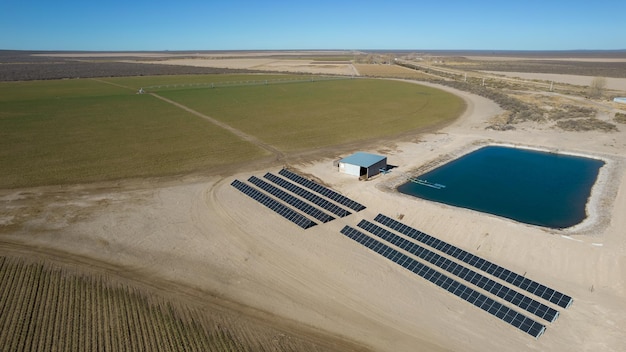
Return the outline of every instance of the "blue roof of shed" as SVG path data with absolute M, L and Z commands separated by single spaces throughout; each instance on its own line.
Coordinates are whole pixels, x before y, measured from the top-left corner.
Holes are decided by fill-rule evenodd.
M 369 167 L 387 158 L 384 156 L 378 155 L 362 152 L 357 152 L 349 156 L 340 160 L 340 162 L 355 165 L 362 167 Z

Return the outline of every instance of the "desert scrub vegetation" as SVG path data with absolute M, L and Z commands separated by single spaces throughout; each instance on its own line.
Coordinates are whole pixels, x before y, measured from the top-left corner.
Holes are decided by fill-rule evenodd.
M 187 304 L 169 299 L 142 288 L 131 286 L 102 275 L 81 273 L 72 269 L 42 261 L 26 261 L 19 257 L 0 256 L 0 351 L 208 351 L 328 351 L 328 348 L 296 335 L 285 332 L 232 311 L 207 307 L 197 304 Z
M 545 121 L 544 113 L 541 109 L 533 105 L 524 102 L 499 91 L 482 85 L 475 82 L 445 81 L 443 80 L 435 82 L 437 83 L 475 94 L 491 100 L 498 104 L 501 108 L 509 112 L 506 124 L 513 124 L 528 121 L 536 121 L 541 122 Z
M 525 60 L 489 61 L 467 60 L 464 62 L 449 62 L 446 67 L 466 70 L 469 69 L 480 71 L 528 72 L 535 73 L 562 74 L 624 78 L 626 78 L 626 62 L 595 62 L 556 60 Z
M 613 132 L 617 131 L 617 127 L 613 124 L 598 119 L 592 118 L 583 118 L 581 119 L 573 119 L 561 120 L 557 121 L 556 126 L 564 130 L 569 131 L 573 131 L 580 132 L 596 130 L 608 132 Z
M 597 110 L 591 108 L 566 104 L 551 110 L 548 114 L 549 118 L 553 120 L 571 119 L 580 118 L 592 118 L 597 114 Z
M 619 123 L 626 124 L 626 113 L 618 113 L 620 112 L 616 113 L 614 117 L 614 121 Z

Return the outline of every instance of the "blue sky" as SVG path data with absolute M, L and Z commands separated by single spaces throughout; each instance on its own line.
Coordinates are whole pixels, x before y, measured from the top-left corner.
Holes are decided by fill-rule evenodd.
M 262 1 L 128 0 L 87 1 L 63 0 L 0 0 L 0 49 L 39 50 L 268 50 L 295 49 L 341 49 L 522 50 L 626 49 L 626 1 L 553 1 L 549 0 L 503 1 L 403 1 L 330 1 L 322 0 Z

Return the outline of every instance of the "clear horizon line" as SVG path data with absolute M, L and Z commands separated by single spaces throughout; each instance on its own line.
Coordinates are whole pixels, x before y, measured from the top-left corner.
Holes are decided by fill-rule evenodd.
M 101 52 L 99 53 L 113 52 L 118 53 L 131 52 L 293 52 L 316 51 L 321 52 L 328 51 L 352 52 L 356 51 L 397 52 L 421 51 L 434 52 L 626 52 L 626 48 L 622 49 L 426 49 L 422 48 L 408 49 L 378 49 L 374 48 L 362 49 L 340 49 L 336 48 L 316 49 L 177 49 L 173 50 L 169 49 L 113 49 L 109 50 L 105 49 L 94 50 L 84 49 L 12 49 L 0 48 L 0 51 L 40 52 Z

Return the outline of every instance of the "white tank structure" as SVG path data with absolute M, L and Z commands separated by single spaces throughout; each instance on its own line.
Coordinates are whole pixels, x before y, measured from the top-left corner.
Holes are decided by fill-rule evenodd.
M 626 97 L 617 97 L 613 99 L 613 101 L 619 103 L 626 104 Z

